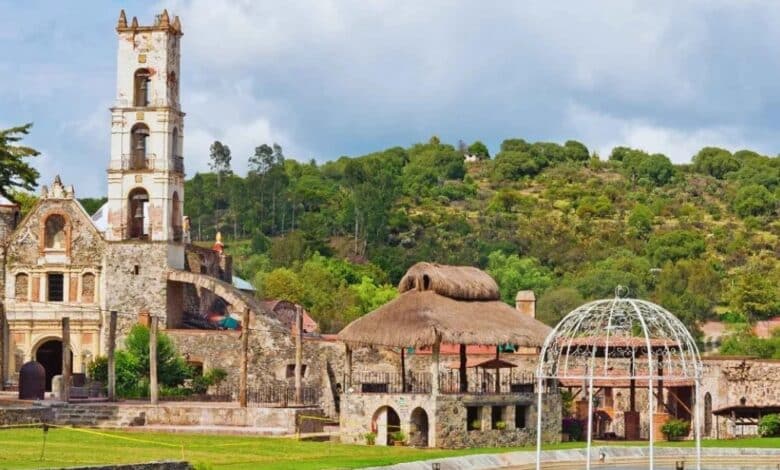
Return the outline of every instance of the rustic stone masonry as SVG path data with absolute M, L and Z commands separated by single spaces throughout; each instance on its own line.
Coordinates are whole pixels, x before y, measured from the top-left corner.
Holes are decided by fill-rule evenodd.
M 184 461 L 161 461 L 157 462 L 153 462 L 133 464 L 122 464 L 112 465 L 92 466 L 68 467 L 68 470 L 191 470 L 195 468 L 192 465 Z
M 48 422 L 52 422 L 54 418 L 54 413 L 52 409 L 47 407 L 0 407 L 0 426 L 4 426 L 28 424 Z

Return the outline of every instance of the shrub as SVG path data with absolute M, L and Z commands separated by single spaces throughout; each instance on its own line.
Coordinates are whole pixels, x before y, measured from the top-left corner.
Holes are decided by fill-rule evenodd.
M 688 435 L 690 428 L 690 423 L 686 421 L 678 419 L 669 419 L 663 426 L 662 424 L 661 430 L 667 440 L 675 440 Z
M 496 429 L 501 430 L 505 430 L 506 428 L 506 422 L 502 421 L 498 421 L 495 425 Z
M 224 381 L 227 376 L 227 372 L 223 369 L 219 368 L 212 368 L 203 375 L 201 376 L 197 376 L 193 378 L 191 388 L 193 393 L 198 394 L 203 394 L 207 393 L 209 387 L 217 385 Z
M 474 430 L 481 430 L 482 424 L 481 420 L 477 419 L 476 419 L 471 422 L 471 429 Z
M 583 427 L 582 423 L 578 420 L 574 418 L 564 418 L 562 421 L 562 432 L 568 434 L 571 441 L 579 441 L 583 439 Z
M 391 434 L 391 439 L 395 444 L 395 442 L 404 443 L 406 440 L 406 434 L 401 431 L 396 431 Z
M 763 437 L 776 437 L 780 436 L 780 414 L 769 414 L 761 418 L 759 422 L 758 429 L 759 434 Z
M 377 434 L 373 432 L 369 432 L 364 435 L 365 440 L 367 445 L 375 445 Z

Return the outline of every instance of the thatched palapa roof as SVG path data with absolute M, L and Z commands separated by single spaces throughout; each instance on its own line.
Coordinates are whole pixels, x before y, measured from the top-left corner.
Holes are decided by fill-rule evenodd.
M 418 263 L 410 268 L 399 284 L 399 296 L 376 310 L 352 322 L 339 333 L 338 338 L 348 343 L 362 345 L 378 345 L 395 347 L 430 346 L 439 341 L 443 343 L 493 345 L 510 343 L 525 347 L 540 347 L 551 328 L 500 301 L 498 287 L 495 281 L 485 272 L 473 267 L 449 266 L 427 263 Z

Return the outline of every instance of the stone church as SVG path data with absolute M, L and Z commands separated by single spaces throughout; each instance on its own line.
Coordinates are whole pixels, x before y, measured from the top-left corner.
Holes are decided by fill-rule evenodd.
M 232 286 L 231 258 L 223 252 L 220 242 L 212 250 L 190 245 L 187 221 L 183 214 L 185 169 L 183 151 L 184 117 L 179 101 L 181 21 L 164 11 L 150 26 L 141 26 L 135 17 L 129 23 L 122 10 L 116 28 L 118 38 L 116 99 L 110 110 L 110 158 L 108 162 L 108 202 L 91 217 L 75 197 L 75 189 L 56 178 L 50 186 L 42 186 L 37 204 L 21 219 L 18 205 L 0 200 L 0 318 L 2 325 L 0 356 L 0 387 L 15 386 L 21 364 L 35 359 L 46 368 L 47 388 L 62 368 L 62 317 L 70 318 L 73 372 L 84 372 L 93 358 L 106 354 L 108 316 L 111 311 L 118 312 L 118 348 L 133 325 L 155 318 L 189 361 L 200 368 L 221 367 L 229 371 L 231 383 L 237 381 L 241 330 L 248 326 L 235 324 L 249 310 L 253 353 L 248 376 L 255 381 L 284 380 L 294 352 L 290 329 L 271 317 L 253 297 Z

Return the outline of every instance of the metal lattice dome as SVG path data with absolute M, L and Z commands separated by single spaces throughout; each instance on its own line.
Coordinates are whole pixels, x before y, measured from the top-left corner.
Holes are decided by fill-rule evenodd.
M 701 362 L 697 346 L 691 335 L 679 319 L 661 306 L 643 300 L 617 297 L 613 299 L 593 301 L 577 308 L 563 318 L 546 339 L 540 355 L 539 373 L 542 378 L 573 380 L 617 381 L 633 379 L 640 383 L 661 379 L 667 384 L 691 385 L 701 377 Z
M 631 413 L 640 412 L 634 408 L 634 390 L 642 388 L 647 391 L 646 408 L 642 411 L 648 420 L 661 410 L 655 400 L 663 400 L 664 389 L 670 387 L 688 387 L 693 391 L 691 416 L 697 453 L 696 466 L 700 469 L 700 437 L 699 392 L 701 383 L 702 367 L 698 348 L 691 334 L 677 317 L 660 306 L 643 300 L 622 297 L 626 290 L 618 285 L 615 298 L 595 301 L 580 306 L 564 317 L 547 337 L 541 351 L 537 371 L 538 390 L 543 390 L 542 384 L 546 382 L 568 387 L 580 387 L 588 402 L 587 437 L 587 469 L 591 468 L 591 446 L 594 406 L 594 391 L 603 387 L 628 388 L 631 392 Z M 537 467 L 540 469 L 542 414 L 537 415 Z M 649 431 L 649 469 L 654 467 L 653 449 L 654 431 Z M 538 393 L 538 408 L 542 406 L 542 393 Z M 639 415 L 634 416 L 638 429 Z

